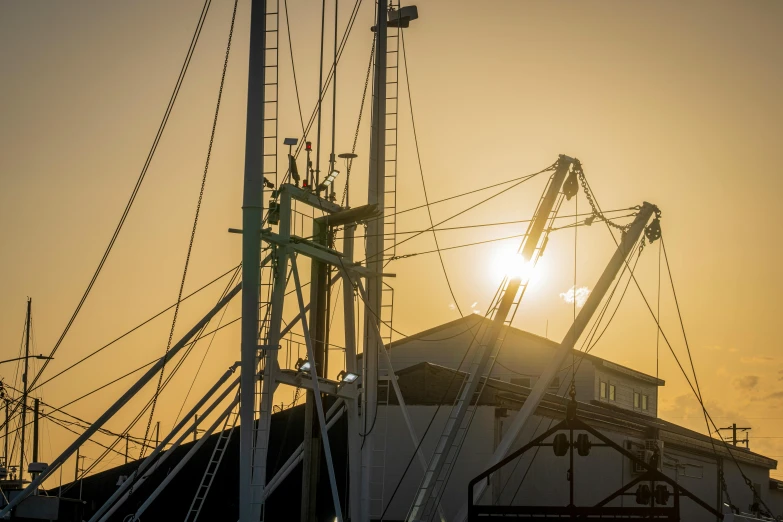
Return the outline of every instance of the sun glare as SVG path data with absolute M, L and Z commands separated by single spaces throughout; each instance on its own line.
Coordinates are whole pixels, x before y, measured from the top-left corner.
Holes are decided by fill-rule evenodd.
M 534 266 L 531 261 L 526 261 L 521 254 L 518 253 L 516 247 L 509 245 L 497 249 L 494 253 L 492 261 L 492 276 L 499 281 L 507 276 L 511 278 L 517 277 L 521 279 L 523 283 L 529 280 L 534 283 L 541 279 L 541 273 L 540 266 Z

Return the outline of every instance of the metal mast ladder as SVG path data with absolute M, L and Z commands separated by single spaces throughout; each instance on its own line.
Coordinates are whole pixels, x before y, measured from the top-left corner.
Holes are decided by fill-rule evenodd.
M 400 28 L 387 25 L 386 44 L 386 75 L 385 122 L 384 204 L 382 252 L 383 262 L 388 262 L 396 253 L 397 166 L 399 58 Z M 376 412 L 372 430 L 373 446 L 371 462 L 370 495 L 370 516 L 379 518 L 383 513 L 384 507 L 386 450 L 387 450 L 388 406 L 391 388 L 388 378 L 394 378 L 392 370 L 388 369 L 386 379 L 379 378 L 378 383 Z M 380 332 L 383 345 L 379 349 L 387 350 L 393 339 L 394 288 L 384 280 L 381 289 Z M 389 1 L 389 11 L 399 10 L 399 2 Z
M 263 101 L 264 105 L 263 138 L 263 173 L 265 185 L 273 182 L 275 188 L 279 188 L 278 169 L 278 140 L 279 62 L 278 58 L 279 40 L 279 0 L 266 0 L 263 4 L 265 9 L 264 60 L 264 72 Z M 266 459 L 257 459 L 257 451 L 265 455 L 269 436 L 267 423 L 255 420 L 269 417 L 264 410 L 271 407 L 274 386 L 271 391 L 260 382 L 262 373 L 258 373 L 255 381 L 254 402 L 254 423 L 252 430 L 251 489 L 264 486 L 266 481 Z M 274 249 L 267 247 L 262 250 L 261 259 L 267 254 L 272 254 L 273 262 L 262 266 L 260 276 L 259 299 L 259 327 L 258 338 L 264 340 L 263 344 L 267 345 L 271 320 L 271 305 L 276 263 Z M 260 499 L 253 498 L 254 509 L 260 509 Z M 257 357 L 263 357 L 263 353 L 257 353 Z M 257 358 L 256 369 L 260 362 Z
M 385 169 L 383 239 L 383 258 L 386 262 L 396 254 L 396 241 L 397 225 L 396 221 L 397 171 L 398 107 L 399 63 L 400 28 L 393 25 L 387 25 L 386 50 L 386 97 L 385 158 Z M 389 6 L 390 11 L 399 10 L 399 1 L 390 1 Z
M 227 416 L 224 422 L 223 428 L 213 449 L 210 460 L 186 516 L 185 522 L 196 522 L 206 498 L 208 494 L 231 438 L 231 436 L 237 423 L 239 416 L 238 410 L 234 410 L 231 414 Z
M 452 409 L 407 516 L 407 521 L 429 521 L 436 510 L 470 425 L 481 392 L 479 386 L 484 375 L 488 378 L 502 343 L 501 334 L 510 323 L 527 287 L 527 277 L 506 278 L 496 296 L 494 309 L 491 314 L 493 322 L 484 328 L 479 345 L 475 348 L 471 363 L 456 402 Z M 537 260 L 546 245 L 546 229 L 551 228 L 551 222 L 560 206 L 563 197 L 560 191 L 572 162 L 571 158 L 561 156 L 554 173 L 551 177 L 530 224 L 521 249 L 524 260 L 531 265 Z
M 264 107 L 263 137 L 264 141 L 263 175 L 267 181 L 275 183 L 275 187 L 279 187 L 278 172 L 278 102 L 279 98 L 278 79 L 279 68 L 278 63 L 279 31 L 279 0 L 266 0 L 265 62 Z

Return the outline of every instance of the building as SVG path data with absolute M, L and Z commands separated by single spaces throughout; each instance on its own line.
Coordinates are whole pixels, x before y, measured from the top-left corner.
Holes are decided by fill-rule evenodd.
M 592 355 L 575 352 L 562 368 L 553 386 L 513 448 L 519 447 L 565 417 L 567 394 L 573 375 L 580 418 L 618 444 L 647 460 L 655 447 L 662 453 L 662 471 L 718 511 L 728 511 L 724 504 L 729 501 L 743 511 L 749 511 L 757 499 L 745 483 L 737 463 L 773 512 L 783 494 L 779 482 L 771 489 L 769 471 L 776 468 L 777 461 L 739 447 L 729 450 L 720 442 L 657 417 L 658 391 L 665 381 Z M 468 482 L 487 468 L 490 457 L 549 360 L 557 343 L 513 328 L 506 328 L 502 335 L 504 345 L 483 388 L 456 464 L 440 504 L 448 520 L 466 503 Z M 418 436 L 425 438 L 420 446 L 427 458 L 432 454 L 465 374 L 457 370 L 469 362 L 472 352 L 465 355 L 474 337 L 488 319 L 471 315 L 393 343 L 388 347 L 400 388 Z M 417 459 L 410 462 L 414 447 L 393 393 L 381 393 L 379 419 L 372 433 L 376 449 L 385 449 L 384 520 L 403 520 L 424 472 Z M 568 459 L 555 456 L 551 447 L 542 447 L 525 454 L 512 466 L 504 467 L 482 500 L 503 505 L 566 505 L 568 501 Z M 607 449 L 595 447 L 588 457 L 578 457 L 575 466 L 575 505 L 591 505 L 613 492 L 640 472 L 630 459 Z M 686 498 L 681 506 L 682 520 L 705 521 L 717 518 Z M 625 496 L 609 505 L 636 505 L 634 498 Z M 720 476 L 725 478 L 725 492 Z
M 743 448 L 727 448 L 715 440 L 657 417 L 658 391 L 665 381 L 588 354 L 575 353 L 560 373 L 560 385 L 541 402 L 529 426 L 515 442 L 515 449 L 564 418 L 568 401 L 567 393 L 573 372 L 579 418 L 615 442 L 647 460 L 654 447 L 662 454 L 661 471 L 716 509 L 728 513 L 724 503 L 729 501 L 747 513 L 756 500 L 739 472 L 732 456 L 775 515 L 783 513 L 783 482 L 771 479 L 768 472 L 778 466 L 776 461 Z M 448 521 L 466 504 L 468 482 L 487 468 L 487 462 L 551 356 L 556 343 L 510 327 L 504 333 L 504 347 L 481 393 L 462 449 L 440 504 Z M 458 369 L 473 336 L 486 319 L 471 315 L 390 344 L 389 349 L 398 383 L 426 459 L 431 456 L 465 374 Z M 378 417 L 368 430 L 379 458 L 374 469 L 384 474 L 374 490 L 373 520 L 404 521 L 423 473 L 419 461 L 411 458 L 415 451 L 396 397 L 388 382 L 379 392 Z M 530 451 L 496 475 L 483 501 L 507 505 L 565 505 L 568 501 L 568 458 L 556 457 L 551 447 L 541 447 Z M 588 457 L 575 457 L 575 504 L 591 505 L 637 476 L 640 470 L 627 458 L 606 448 L 593 447 Z M 216 433 L 202 447 L 142 518 L 152 520 L 185 519 L 218 438 Z M 235 520 L 237 516 L 237 487 L 238 437 L 232 437 L 201 514 L 203 520 Z M 274 476 L 302 440 L 305 408 L 300 405 L 273 415 L 267 476 Z M 82 482 L 64 486 L 65 496 L 84 499 L 85 521 L 116 489 L 119 483 L 139 465 L 139 460 L 86 478 Z M 266 520 L 298 520 L 298 508 L 291 509 L 301 494 L 301 465 L 283 480 L 266 503 Z M 194 444 L 190 442 L 175 450 L 168 462 L 126 502 L 111 520 L 123 520 L 135 510 Z M 337 477 L 345 478 L 347 471 L 347 425 L 343 415 L 329 431 Z M 325 462 L 321 463 L 317 497 L 318 522 L 333 522 L 334 517 Z M 717 518 L 686 498 L 681 507 L 682 521 L 711 521 Z M 337 480 L 340 502 L 344 508 L 348 503 L 346 481 Z M 635 497 L 629 495 L 615 500 L 614 505 L 635 506 Z M 725 477 L 725 491 L 719 476 Z

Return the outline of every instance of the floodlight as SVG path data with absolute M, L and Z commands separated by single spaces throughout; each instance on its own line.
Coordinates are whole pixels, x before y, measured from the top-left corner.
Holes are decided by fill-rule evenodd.
M 337 169 L 332 169 L 332 170 L 326 178 L 323 183 L 323 186 L 327 187 L 330 186 L 339 174 L 340 173 Z
M 293 146 L 297 145 L 298 141 L 298 139 L 296 138 L 285 138 L 284 141 L 284 145 Z
M 348 372 L 344 370 L 338 373 L 337 378 L 340 382 L 348 384 L 353 383 L 357 381 L 360 375 L 354 373 Z
M 310 362 L 310 361 L 301 358 L 300 357 L 296 363 L 295 368 L 295 369 L 301 372 L 308 372 L 310 371 L 312 366 Z

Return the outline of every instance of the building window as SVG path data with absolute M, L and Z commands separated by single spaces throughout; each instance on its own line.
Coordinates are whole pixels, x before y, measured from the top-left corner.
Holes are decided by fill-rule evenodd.
M 599 381 L 599 396 L 602 400 L 607 398 L 607 383 L 603 381 Z
M 634 392 L 633 399 L 633 406 L 636 410 L 640 408 L 640 403 L 641 399 L 640 394 L 639 392 Z
M 550 389 L 555 389 L 555 390 L 559 389 L 561 383 L 560 378 L 559 376 L 555 376 L 552 380 L 549 386 Z
M 642 395 L 641 402 L 641 409 L 646 411 L 647 409 L 648 411 L 648 396 L 646 395 Z
M 510 380 L 511 384 L 518 385 L 526 387 L 531 387 L 531 381 L 529 377 L 515 377 Z
M 610 383 L 609 388 L 609 400 L 611 401 L 615 401 L 616 399 L 616 390 L 615 385 L 611 385 Z

